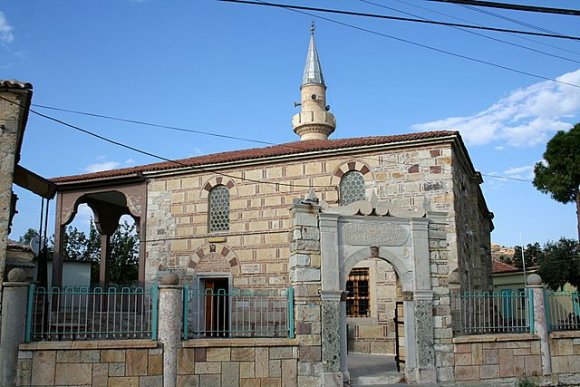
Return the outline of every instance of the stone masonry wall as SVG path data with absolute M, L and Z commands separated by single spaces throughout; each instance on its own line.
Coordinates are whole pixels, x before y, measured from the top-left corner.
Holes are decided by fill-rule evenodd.
M 233 274 L 233 286 L 241 288 L 267 288 L 288 286 L 289 233 L 291 221 L 289 212 L 293 199 L 306 196 L 312 186 L 318 197 L 333 206 L 338 205 L 337 189 L 341 174 L 351 166 L 369 172 L 365 174 L 368 196 L 373 191 L 382 199 L 402 207 L 421 206 L 426 199 L 431 210 L 450 211 L 453 205 L 453 193 L 451 169 L 452 150 L 450 144 L 438 144 L 371 152 L 354 156 L 325 156 L 309 160 L 287 161 L 262 165 L 237 166 L 219 171 L 233 178 L 218 174 L 203 172 L 192 174 L 152 178 L 148 185 L 147 244 L 146 277 L 148 281 L 155 280 L 158 270 L 176 269 L 185 273 L 186 280 L 190 280 L 198 271 L 197 266 L 203 263 L 204 271 L 222 272 L 230 266 Z M 217 184 L 228 185 L 230 194 L 230 230 L 226 232 L 207 233 L 208 191 Z M 233 257 L 240 266 L 233 269 L 231 261 Z M 210 251 L 215 251 L 209 260 Z
M 256 386 L 269 387 L 297 387 L 297 374 L 298 344 L 296 340 L 246 339 L 225 340 L 190 340 L 183 343 L 183 347 L 178 354 L 178 366 L 177 387 L 203 386 L 222 387 L 252 387 Z
M 454 352 L 448 356 L 454 356 L 455 372 L 455 379 L 457 383 L 472 381 L 484 381 L 488 382 L 525 377 L 534 377 L 541 376 L 542 372 L 539 337 L 529 334 L 502 334 L 500 335 L 487 335 L 467 336 L 454 339 Z
M 550 346 L 552 370 L 552 374 L 555 375 L 555 381 L 564 385 L 580 385 L 580 332 L 576 331 L 568 332 L 552 332 L 550 335 Z
M 157 347 L 157 343 L 149 340 L 123 340 L 121 341 L 52 342 L 41 342 L 21 345 L 19 355 L 17 381 L 18 386 L 66 386 L 119 387 L 123 386 L 148 387 L 157 387 L 163 384 L 162 374 L 163 370 L 162 349 Z

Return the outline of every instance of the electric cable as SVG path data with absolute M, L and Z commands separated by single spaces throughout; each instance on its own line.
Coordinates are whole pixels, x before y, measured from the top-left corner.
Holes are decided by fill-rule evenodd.
M 543 13 L 548 13 L 573 16 L 580 16 L 580 10 L 572 9 L 554 8 L 550 7 L 534 6 L 522 5 L 510 3 L 505 3 L 477 0 L 428 0 L 426 1 L 459 4 L 464 4 L 485 7 L 499 8 L 504 9 L 520 11 Z

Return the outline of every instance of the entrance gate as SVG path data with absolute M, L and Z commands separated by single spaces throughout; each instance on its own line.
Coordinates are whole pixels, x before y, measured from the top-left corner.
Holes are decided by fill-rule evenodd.
M 394 321 L 395 341 L 395 360 L 398 373 L 401 372 L 401 364 L 405 363 L 404 357 L 401 353 L 401 348 L 400 335 L 401 329 L 404 329 L 404 303 L 398 300 L 395 304 L 395 315 L 393 321 Z

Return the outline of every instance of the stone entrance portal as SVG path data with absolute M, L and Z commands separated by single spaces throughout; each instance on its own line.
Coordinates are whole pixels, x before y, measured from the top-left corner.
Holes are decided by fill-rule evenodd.
M 320 234 L 321 271 L 322 333 L 322 359 L 324 371 L 324 385 L 333 385 L 336 380 L 348 380 L 345 288 L 348 276 L 357 263 L 369 258 L 377 258 L 388 262 L 394 269 L 399 277 L 403 292 L 405 339 L 406 354 L 405 375 L 409 382 L 436 382 L 433 325 L 433 296 L 430 273 L 428 231 L 429 220 L 426 211 L 420 210 L 413 211 L 390 208 L 387 203 L 361 201 L 344 207 L 332 208 L 322 208 L 318 214 Z

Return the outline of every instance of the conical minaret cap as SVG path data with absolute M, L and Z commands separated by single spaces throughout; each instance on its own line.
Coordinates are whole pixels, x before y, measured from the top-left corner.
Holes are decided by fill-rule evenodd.
M 325 85 L 322 70 L 320 63 L 319 58 L 316 47 L 314 35 L 315 28 L 313 23 L 310 29 L 311 33 L 309 46 L 306 60 L 302 82 L 302 85 L 309 84 L 318 84 Z

